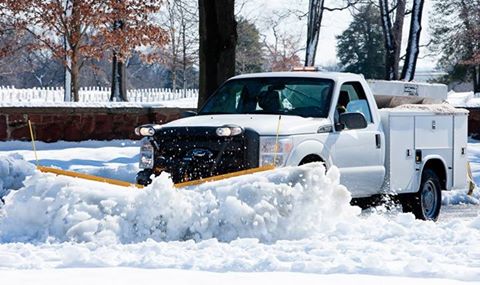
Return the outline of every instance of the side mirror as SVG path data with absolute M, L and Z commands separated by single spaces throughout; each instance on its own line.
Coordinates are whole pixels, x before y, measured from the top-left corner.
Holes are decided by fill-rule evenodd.
M 358 112 L 346 112 L 348 113 L 344 113 L 340 114 L 339 121 L 339 125 L 343 127 L 339 129 L 343 129 L 345 127 L 348 129 L 363 129 L 367 127 L 367 122 L 363 114 Z
M 194 111 L 185 111 L 187 112 L 182 112 L 180 115 L 181 118 L 185 118 L 189 117 L 196 116 L 198 113 Z

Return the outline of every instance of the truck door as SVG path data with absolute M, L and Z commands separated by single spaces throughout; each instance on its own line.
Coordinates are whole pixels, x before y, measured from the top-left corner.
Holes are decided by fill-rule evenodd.
M 367 122 L 367 128 L 353 130 L 345 129 L 337 129 L 331 134 L 333 139 L 333 148 L 332 159 L 334 164 L 339 168 L 341 175 L 341 183 L 349 189 L 353 197 L 363 197 L 378 193 L 383 183 L 385 174 L 384 159 L 384 136 L 380 128 L 380 122 L 376 122 L 377 119 L 372 116 L 371 109 L 364 90 L 360 82 L 347 82 L 342 85 L 341 89 L 336 107 L 334 121 L 337 126 L 339 115 L 344 112 L 359 112 L 363 114 Z

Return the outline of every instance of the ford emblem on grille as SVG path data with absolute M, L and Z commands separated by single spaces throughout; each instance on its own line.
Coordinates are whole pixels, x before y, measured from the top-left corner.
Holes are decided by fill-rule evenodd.
M 199 159 L 209 159 L 213 157 L 213 153 L 209 150 L 205 149 L 194 149 L 190 151 L 189 151 L 185 157 L 184 160 L 190 160 L 194 158 Z

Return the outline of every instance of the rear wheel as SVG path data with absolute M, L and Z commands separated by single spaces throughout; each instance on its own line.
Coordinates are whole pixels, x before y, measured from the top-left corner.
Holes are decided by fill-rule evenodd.
M 413 194 L 409 194 L 401 198 L 403 212 L 412 212 L 417 219 L 437 221 L 440 212 L 441 202 L 441 188 L 439 179 L 436 173 L 430 169 L 425 169 L 422 175 L 422 180 L 419 191 Z

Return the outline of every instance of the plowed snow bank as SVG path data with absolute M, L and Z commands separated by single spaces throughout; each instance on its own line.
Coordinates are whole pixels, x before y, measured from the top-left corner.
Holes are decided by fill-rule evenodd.
M 359 208 L 350 206 L 350 194 L 345 187 L 339 185 L 339 172 L 333 166 L 326 175 L 322 164 L 314 165 L 287 168 L 205 184 L 187 189 L 176 189 L 166 175 L 159 176 L 149 187 L 142 190 L 130 189 L 65 177 L 37 173 L 25 182 L 26 186 L 10 196 L 3 210 L 3 217 L 0 221 L 0 242 L 42 242 L 49 241 L 60 242 L 69 241 L 82 242 L 86 241 L 131 243 L 153 239 L 158 241 L 184 240 L 189 239 L 202 240 L 212 238 L 225 241 L 248 237 L 268 242 L 280 239 L 297 239 L 309 236 L 314 232 L 333 230 L 337 224 L 355 218 L 360 212 Z
M 34 166 L 22 159 L 24 158 L 16 153 L 11 155 L 5 156 L 0 157 L 0 198 L 5 196 L 12 190 L 17 190 L 23 186 L 23 182 L 27 176 L 33 174 L 34 170 Z

